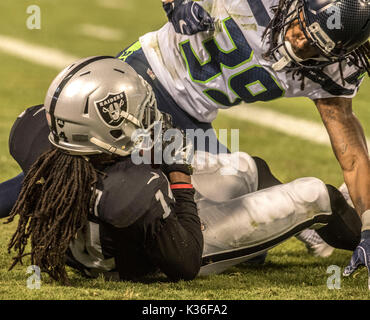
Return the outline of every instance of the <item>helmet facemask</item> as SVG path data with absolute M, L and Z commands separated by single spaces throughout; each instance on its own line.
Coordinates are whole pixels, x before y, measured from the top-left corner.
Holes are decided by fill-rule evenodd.
M 335 46 L 335 45 L 320 27 L 317 23 L 312 25 L 307 28 L 304 18 L 304 12 L 302 2 L 298 0 L 291 0 L 286 7 L 283 9 L 281 21 L 278 26 L 275 26 L 276 30 L 281 30 L 277 33 L 276 31 L 271 32 L 271 36 L 276 37 L 276 39 L 271 39 L 270 41 L 274 40 L 276 46 L 268 52 L 277 61 L 273 66 L 274 71 L 280 71 L 283 69 L 287 71 L 295 71 L 303 68 L 310 69 L 320 69 L 338 61 L 339 60 L 329 56 L 331 51 Z M 309 43 L 309 45 L 317 49 L 320 54 L 321 55 L 304 59 L 300 57 L 295 53 L 291 44 L 286 38 L 286 35 L 289 28 L 296 19 L 299 23 L 300 27 Z M 322 44 L 326 50 L 322 50 Z M 319 40 L 314 40 L 312 39 L 321 39 Z
M 155 144 L 161 141 L 163 129 L 163 120 L 164 118 L 162 112 L 159 111 L 157 107 L 157 103 L 154 92 L 152 88 L 145 80 L 140 77 L 143 83 L 148 90 L 148 94 L 143 102 L 139 108 L 140 112 L 141 125 L 139 129 L 135 131 L 131 138 L 134 142 L 134 146 L 133 149 L 140 150 L 149 150 L 153 148 Z
M 279 5 L 274 8 L 275 12 L 275 16 L 266 29 L 264 33 L 264 37 L 269 37 L 270 48 L 265 57 L 278 61 L 274 65 L 274 71 L 281 71 L 279 70 L 298 72 L 304 69 L 309 70 L 318 70 L 332 64 L 340 62 L 348 59 L 359 68 L 364 69 L 370 72 L 369 57 L 369 44 L 368 40 L 370 33 L 370 27 L 369 18 L 370 6 L 358 0 L 344 0 L 340 2 L 331 1 L 307 0 L 280 0 Z M 292 47 L 286 38 L 286 33 L 290 26 L 294 21 L 298 21 L 299 25 L 307 40 L 310 47 L 315 49 L 319 54 L 317 56 L 303 59 L 294 52 Z M 340 15 L 338 21 L 335 20 L 335 27 L 331 28 L 328 26 L 328 22 L 331 17 L 330 10 L 338 11 Z M 352 16 L 357 13 L 359 14 L 359 20 L 352 24 Z M 342 64 L 339 63 L 339 68 L 342 69 Z

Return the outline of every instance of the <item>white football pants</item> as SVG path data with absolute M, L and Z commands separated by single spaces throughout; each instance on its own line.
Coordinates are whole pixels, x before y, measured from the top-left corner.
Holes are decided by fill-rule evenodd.
M 313 219 L 318 216 L 331 214 L 330 200 L 326 186 L 321 180 L 312 177 L 298 179 L 292 182 L 257 191 L 258 181 L 257 169 L 253 158 L 245 153 L 221 154 L 215 155 L 202 152 L 196 152 L 193 163 L 194 171 L 192 182 L 196 191 L 195 197 L 202 225 L 204 238 L 203 265 L 199 274 L 204 275 L 221 272 L 228 268 L 257 256 L 307 228 L 313 227 Z

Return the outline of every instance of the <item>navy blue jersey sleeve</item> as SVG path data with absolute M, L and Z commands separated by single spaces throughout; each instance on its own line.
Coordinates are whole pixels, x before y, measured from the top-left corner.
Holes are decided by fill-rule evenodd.
M 203 236 L 201 230 L 200 220 L 197 213 L 197 207 L 194 201 L 194 189 L 183 189 L 175 190 L 168 196 L 162 190 L 169 186 L 167 181 L 167 186 L 165 185 L 157 190 L 157 195 L 152 201 L 151 210 L 151 214 L 146 216 L 144 221 L 145 231 L 145 249 L 147 254 L 156 266 L 172 280 L 178 280 L 182 279 L 189 280 L 193 279 L 199 272 L 201 265 L 201 259 L 203 248 Z

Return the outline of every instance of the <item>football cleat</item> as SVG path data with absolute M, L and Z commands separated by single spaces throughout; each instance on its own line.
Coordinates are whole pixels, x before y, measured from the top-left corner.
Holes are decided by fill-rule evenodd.
M 296 238 L 304 243 L 308 251 L 308 253 L 316 257 L 326 258 L 330 256 L 333 252 L 334 248 L 325 242 L 319 235 L 315 230 L 307 229 L 306 229 L 296 236 Z

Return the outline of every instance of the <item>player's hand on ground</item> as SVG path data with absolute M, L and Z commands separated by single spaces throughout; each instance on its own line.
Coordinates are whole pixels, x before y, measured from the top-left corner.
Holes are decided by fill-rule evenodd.
M 176 32 L 187 35 L 191 35 L 195 34 L 199 32 L 210 31 L 214 31 L 214 21 L 207 11 L 203 9 L 200 5 L 193 1 L 185 0 L 175 0 L 172 2 L 162 4 L 166 12 L 168 19 L 174 27 Z
M 365 230 L 367 231 L 363 231 L 361 235 L 361 239 L 360 243 L 353 253 L 351 260 L 349 264 L 345 269 L 343 273 L 343 276 L 349 276 L 353 274 L 360 266 L 366 266 L 368 270 L 368 286 L 370 291 L 370 230 Z

